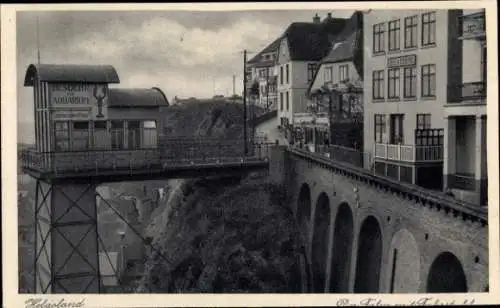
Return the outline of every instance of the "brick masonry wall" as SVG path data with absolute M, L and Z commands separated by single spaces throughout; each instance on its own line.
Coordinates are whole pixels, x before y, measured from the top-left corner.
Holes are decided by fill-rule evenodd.
M 334 250 L 333 235 L 335 216 L 340 205 L 345 202 L 349 205 L 354 217 L 354 233 L 352 249 L 349 290 L 353 291 L 359 234 L 362 222 L 370 215 L 378 220 L 382 234 L 382 262 L 379 287 L 380 292 L 389 292 L 390 288 L 392 267 L 392 252 L 395 247 L 399 250 L 394 292 L 426 292 L 428 275 L 432 263 L 439 254 L 447 251 L 453 253 L 461 263 L 465 273 L 469 292 L 482 292 L 488 283 L 488 229 L 480 224 L 462 220 L 461 216 L 455 217 L 451 213 L 447 214 L 383 191 L 330 171 L 319 166 L 301 159 L 291 154 L 289 161 L 290 170 L 288 183 L 292 210 L 296 213 L 299 193 L 302 184 L 307 183 L 311 191 L 311 211 L 310 230 L 314 230 L 314 220 L 317 200 L 322 191 L 328 195 L 330 208 L 329 246 L 324 248 L 327 254 L 327 290 L 331 270 L 330 262 Z M 356 205 L 355 187 L 358 187 L 359 209 Z M 413 272 L 407 267 L 405 272 L 405 265 L 410 265 L 414 268 L 418 268 L 419 272 Z M 312 232 L 308 236 L 310 244 L 312 241 Z M 311 244 L 307 253 L 311 254 Z

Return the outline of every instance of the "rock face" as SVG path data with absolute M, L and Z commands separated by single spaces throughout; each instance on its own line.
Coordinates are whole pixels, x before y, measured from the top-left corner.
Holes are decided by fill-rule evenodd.
M 212 293 L 225 292 L 300 292 L 301 280 L 300 258 L 301 246 L 292 213 L 285 204 L 279 189 L 266 182 L 265 178 L 252 178 L 251 182 L 237 178 L 190 180 L 169 180 L 166 200 L 155 209 L 151 216 L 151 221 L 144 231 L 143 237 L 152 239 L 152 248 L 149 252 L 144 274 L 138 288 L 138 292 L 157 292 L 161 293 L 196 292 Z M 192 135 L 216 137 L 230 139 L 242 137 L 242 105 L 220 103 L 203 103 L 196 106 L 185 105 L 172 107 L 169 112 L 165 133 L 180 136 Z
M 184 182 L 171 192 L 170 200 L 164 206 L 161 214 L 152 222 L 145 235 L 153 238 L 152 244 L 154 248 L 146 264 L 145 273 L 138 291 L 145 292 L 166 292 L 170 293 L 187 292 L 300 292 L 301 279 L 299 263 L 301 246 L 292 214 L 284 203 L 279 190 L 261 179 L 246 183 L 240 183 L 239 179 L 219 179 Z

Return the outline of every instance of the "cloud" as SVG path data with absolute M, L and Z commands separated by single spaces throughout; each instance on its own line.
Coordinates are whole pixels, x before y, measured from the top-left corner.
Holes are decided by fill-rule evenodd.
M 40 43 L 42 63 L 73 64 L 109 64 L 115 67 L 120 77 L 121 83 L 115 86 L 132 88 L 157 86 L 163 90 L 170 100 L 175 96 L 184 97 L 210 97 L 214 94 L 232 94 L 232 76 L 236 75 L 236 93 L 242 93 L 243 63 L 242 50 L 247 49 L 258 52 L 280 35 L 292 21 L 309 21 L 317 11 L 252 11 L 230 12 L 176 12 L 172 11 L 146 12 L 73 12 L 50 12 L 38 13 L 40 22 Z M 33 106 L 32 89 L 22 87 L 27 66 L 36 61 L 36 17 L 34 12 L 18 13 L 17 19 L 18 117 L 20 122 L 33 122 Z

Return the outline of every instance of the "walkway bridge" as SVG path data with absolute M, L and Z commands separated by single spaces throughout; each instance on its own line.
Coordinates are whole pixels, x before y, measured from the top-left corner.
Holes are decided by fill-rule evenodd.
M 85 182 L 105 182 L 138 181 L 147 179 L 170 178 L 186 178 L 238 173 L 267 168 L 270 143 L 263 139 L 256 139 L 249 141 L 246 154 L 242 140 L 224 140 L 212 138 L 160 138 L 158 146 L 149 148 L 131 149 L 91 149 L 83 151 L 51 152 L 40 152 L 35 149 L 24 149 L 20 151 L 20 158 L 23 171 L 37 179 L 55 181 L 67 180 Z

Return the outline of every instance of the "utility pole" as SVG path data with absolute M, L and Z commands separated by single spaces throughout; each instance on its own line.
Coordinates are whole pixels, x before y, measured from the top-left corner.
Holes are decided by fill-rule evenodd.
M 266 71 L 266 110 L 269 111 L 269 68 L 267 68 Z
M 233 76 L 233 93 L 232 93 L 234 98 L 235 94 L 235 75 L 233 74 L 232 78 Z
M 39 17 L 37 13 L 37 21 L 36 19 L 37 23 L 37 59 L 39 65 L 40 63 L 40 49 L 39 32 Z
M 243 64 L 243 71 L 244 76 L 243 81 L 243 119 L 244 123 L 243 123 L 244 153 L 245 157 L 247 154 L 247 118 L 246 102 L 247 92 L 247 75 L 246 68 L 247 56 L 247 52 L 245 49 L 243 52 L 244 63 Z

